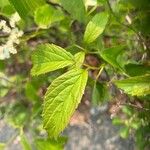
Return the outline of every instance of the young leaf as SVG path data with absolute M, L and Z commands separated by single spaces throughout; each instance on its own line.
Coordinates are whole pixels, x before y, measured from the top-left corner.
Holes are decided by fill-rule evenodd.
M 38 75 L 59 69 L 73 64 L 75 63 L 74 61 L 74 57 L 68 52 L 62 48 L 53 44 L 43 44 L 42 46 L 41 44 L 33 54 L 32 57 L 33 67 L 31 71 L 31 74 L 34 75 Z
M 131 76 L 140 76 L 146 74 L 150 74 L 150 66 L 145 64 L 130 64 L 132 63 L 125 65 L 125 69 L 127 74 Z
M 120 62 L 117 60 L 119 55 L 122 53 L 120 52 L 123 52 L 124 47 L 123 46 L 119 46 L 117 47 L 109 48 L 105 50 L 103 50 L 100 54 L 103 59 L 114 67 L 120 69 L 122 71 L 124 71 L 123 67 L 121 66 L 121 62 Z
M 109 100 L 109 95 L 108 91 L 107 86 L 98 82 L 97 81 L 94 85 L 92 95 L 92 101 L 93 105 L 97 105 Z
M 70 71 L 66 73 L 54 80 L 48 89 L 45 96 L 43 112 L 44 123 L 44 127 L 48 132 L 50 137 L 57 137 L 62 130 L 66 127 L 73 113 L 77 107 L 81 100 L 87 81 L 88 76 L 88 72 L 86 70 L 80 69 L 73 69 L 75 70 L 70 70 Z
M 63 13 L 59 10 L 55 9 L 51 6 L 47 4 L 43 6 L 38 8 L 35 12 L 35 16 L 34 17 L 35 21 L 39 26 L 40 27 L 45 29 L 46 28 L 50 27 L 51 24 L 55 22 L 61 21 L 64 17 Z
M 96 14 L 88 24 L 85 31 L 84 36 L 84 40 L 86 43 L 90 43 L 96 40 L 101 33 L 103 32 L 108 21 L 109 15 L 105 12 L 100 13 Z
M 133 96 L 142 96 L 150 94 L 150 75 L 144 75 L 146 76 L 141 76 L 133 77 L 126 79 L 118 81 L 115 81 L 115 84 L 120 88 L 124 90 L 127 94 L 131 94 Z
M 84 52 L 80 52 L 76 54 L 75 54 L 74 58 L 75 56 L 75 67 L 80 68 L 82 65 L 84 61 L 85 57 L 85 53 Z M 73 67 L 74 67 L 74 66 L 73 65 Z
M 10 2 L 14 7 L 19 14 L 23 19 L 27 19 L 25 18 L 29 15 L 34 15 L 34 11 L 39 7 L 44 4 L 45 4 L 45 1 L 43 0 L 9 0 Z
M 84 22 L 86 12 L 85 7 L 83 0 L 60 0 L 62 5 L 64 8 L 65 9 L 70 13 L 73 18 L 78 20 L 82 22 L 83 20 Z

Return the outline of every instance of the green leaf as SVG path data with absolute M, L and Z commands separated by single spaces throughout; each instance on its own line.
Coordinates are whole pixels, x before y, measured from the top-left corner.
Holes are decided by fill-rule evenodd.
M 75 70 L 70 70 L 70 71 L 66 73 L 54 80 L 48 89 L 45 96 L 43 112 L 44 123 L 44 127 L 48 132 L 50 137 L 57 137 L 62 130 L 66 127 L 70 119 L 81 100 L 87 82 L 88 74 L 87 70 L 79 69 L 73 69 Z
M 84 36 L 84 40 L 86 43 L 90 43 L 96 40 L 101 33 L 102 35 L 102 31 L 103 32 L 108 21 L 109 15 L 105 12 L 100 13 L 96 14 L 88 24 L 85 31 Z
M 34 11 L 39 7 L 44 4 L 45 4 L 45 1 L 43 0 L 9 0 L 10 2 L 14 7 L 19 14 L 23 19 L 27 19 L 25 18 L 29 15 L 33 15 L 32 16 L 34 15 Z
M 71 67 L 75 67 L 80 68 L 83 64 L 85 57 L 85 53 L 83 52 L 78 52 L 80 53 L 75 54 L 74 58 L 75 56 L 74 60 L 75 58 L 75 65 Z
M 121 64 L 120 60 L 118 60 L 119 55 L 123 52 L 124 48 L 123 46 L 117 46 L 119 47 L 115 47 L 109 48 L 107 49 L 102 51 L 101 53 L 100 51 L 100 54 L 103 59 L 114 67 L 120 69 L 122 71 L 124 71 L 123 66 Z
M 37 90 L 35 88 L 32 84 L 31 82 L 27 82 L 25 86 L 25 95 L 27 99 L 33 102 L 37 102 L 35 101 L 39 100 L 39 98 L 37 94 Z
M 35 12 L 35 16 L 34 17 L 35 21 L 39 27 L 44 29 L 50 27 L 52 23 L 54 23 L 62 20 L 63 18 L 64 20 L 64 16 L 63 13 L 59 10 L 55 9 L 51 6 L 47 4 L 43 6 L 38 8 Z
M 130 64 L 132 63 L 125 65 L 125 69 L 127 74 L 131 76 L 139 76 L 147 74 L 150 74 L 150 66 L 149 66 L 145 64 Z
M 124 120 L 120 119 L 122 118 L 116 117 L 115 118 L 114 117 L 112 121 L 113 125 L 119 125 L 124 124 Z
M 73 18 L 78 20 L 82 22 L 85 20 L 85 16 L 86 12 L 85 7 L 83 0 L 60 0 L 62 5 L 64 8 L 65 9 L 70 13 Z
M 127 138 L 129 134 L 129 128 L 128 127 L 124 127 L 122 128 L 121 128 L 120 132 L 120 136 L 123 138 Z
M 103 104 L 102 103 L 109 100 L 109 96 L 108 89 L 106 85 L 98 82 L 97 81 L 94 85 L 92 95 L 92 101 L 93 105 Z
M 35 142 L 37 149 L 38 150 L 63 150 L 64 148 L 64 146 L 67 140 L 65 137 L 60 137 L 58 138 L 56 139 L 58 140 L 50 139 L 36 139 Z
M 33 67 L 31 71 L 32 75 L 37 75 L 45 73 L 59 69 L 73 64 L 75 63 L 74 61 L 74 57 L 68 52 L 62 48 L 53 44 L 42 44 L 44 45 L 40 45 L 33 54 L 32 57 Z
M 133 77 L 126 79 L 118 81 L 115 81 L 115 83 L 118 87 L 122 89 L 127 93 L 132 95 L 133 96 L 144 96 L 150 94 L 150 75 L 144 75 L 146 76 L 141 76 Z

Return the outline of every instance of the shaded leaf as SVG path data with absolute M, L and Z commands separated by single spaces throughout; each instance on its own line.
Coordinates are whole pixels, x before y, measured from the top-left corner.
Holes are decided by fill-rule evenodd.
M 64 16 L 63 13 L 59 10 L 55 9 L 51 6 L 47 4 L 43 6 L 38 8 L 35 12 L 35 16 L 34 17 L 35 21 L 39 26 L 40 27 L 45 29 L 46 28 L 50 27 L 51 24 L 62 20 L 63 18 L 64 20 Z
M 124 127 L 122 128 L 121 128 L 120 132 L 120 136 L 123 138 L 127 138 L 129 134 L 129 128 L 128 127 Z
M 85 6 L 83 0 L 60 0 L 62 5 L 64 8 L 65 9 L 70 13 L 73 18 L 78 20 L 82 22 L 85 18 L 86 10 L 85 11 Z
M 44 123 L 44 127 L 48 132 L 50 137 L 57 137 L 62 130 L 66 127 L 70 119 L 81 100 L 87 81 L 88 73 L 86 70 L 80 69 L 75 69 L 66 73 L 54 80 L 48 89 L 45 96 L 43 112 Z
M 27 19 L 25 18 L 29 15 L 34 15 L 34 11 L 39 7 L 44 4 L 45 4 L 45 1 L 43 0 L 9 0 L 10 2 L 14 7 L 19 14 L 23 19 Z
M 94 85 L 92 95 L 92 101 L 93 105 L 96 105 L 101 104 L 106 101 L 108 101 L 110 96 L 109 95 L 108 89 L 106 85 L 98 82 L 97 81 Z
M 125 69 L 127 74 L 131 76 L 138 76 L 148 74 L 150 74 L 150 66 L 149 66 L 145 64 L 130 64 L 132 63 L 125 65 Z
M 42 46 L 41 44 L 33 54 L 32 57 L 33 67 L 31 71 L 32 75 L 37 75 L 45 73 L 59 69 L 70 65 L 74 64 L 74 57 L 68 52 L 62 48 L 53 44 L 43 44 Z
M 100 34 L 104 31 L 106 24 L 107 24 L 109 15 L 105 12 L 100 13 L 96 14 L 88 24 L 85 31 L 84 36 L 84 40 L 86 43 L 90 43 L 96 40 Z
M 33 85 L 31 84 L 33 83 L 28 82 L 25 87 L 25 94 L 28 99 L 32 101 L 35 101 L 39 99 L 38 94 L 37 96 L 37 91 Z
M 133 77 L 126 79 L 118 81 L 115 81 L 115 84 L 120 88 L 124 90 L 127 94 L 131 94 L 133 96 L 142 96 L 150 94 L 150 75 L 144 75 L 146 76 L 141 76 Z
M 120 61 L 118 61 L 118 56 L 123 52 L 124 48 L 123 46 L 119 46 L 117 47 L 109 48 L 105 50 L 104 49 L 101 53 L 100 51 L 100 54 L 103 59 L 114 67 L 120 69 L 122 71 L 124 71 L 123 66 L 122 66 Z

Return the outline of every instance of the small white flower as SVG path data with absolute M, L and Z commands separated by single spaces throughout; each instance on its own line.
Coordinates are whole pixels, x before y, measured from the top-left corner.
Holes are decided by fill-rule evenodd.
M 15 28 L 17 22 L 20 21 L 21 18 L 20 17 L 18 13 L 17 12 L 11 16 L 10 21 L 10 26 L 13 28 Z
M 15 13 L 10 19 L 9 23 L 10 23 L 11 28 L 7 26 L 6 22 L 5 20 L 1 20 L 0 23 L 0 30 L 5 33 L 8 33 L 9 35 L 8 39 L 6 43 L 2 45 L 0 45 L 0 59 L 5 59 L 10 57 L 10 53 L 15 54 L 17 53 L 17 51 L 15 47 L 14 48 L 14 44 L 18 44 L 20 43 L 19 36 L 20 38 L 23 34 L 23 31 L 21 31 L 16 27 L 16 23 L 20 20 L 20 18 L 18 14 L 19 13 Z
M 5 33 L 10 33 L 11 31 L 11 29 L 6 25 L 4 26 L 2 31 Z

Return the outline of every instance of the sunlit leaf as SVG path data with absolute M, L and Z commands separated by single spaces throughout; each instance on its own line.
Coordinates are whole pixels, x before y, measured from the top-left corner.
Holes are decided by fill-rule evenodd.
M 96 40 L 101 33 L 102 35 L 102 31 L 103 32 L 108 21 L 108 19 L 109 15 L 105 12 L 101 12 L 101 13 L 96 14 L 88 24 L 85 31 L 84 36 L 84 40 L 86 43 L 90 43 Z
M 83 64 L 85 57 L 85 53 L 84 52 L 80 52 L 76 54 L 75 54 L 74 58 L 75 56 L 75 65 L 71 67 L 74 68 L 75 67 L 80 68 Z
M 66 143 L 67 139 L 64 137 L 58 137 L 57 140 L 51 139 L 36 139 L 35 142 L 37 149 L 38 150 L 63 150 L 64 148 L 64 144 Z
M 68 52 L 62 48 L 53 44 L 42 44 L 44 45 L 40 45 L 35 51 L 32 56 L 33 67 L 31 71 L 32 75 L 37 75 L 45 73 L 59 69 L 70 65 L 74 64 L 74 57 Z
M 132 77 L 127 79 L 116 81 L 115 82 L 115 83 L 117 86 L 125 91 L 125 93 L 130 94 L 133 96 L 142 96 L 150 94 L 150 75 L 144 75 L 146 76 L 142 76 Z
M 81 100 L 86 85 L 88 74 L 89 73 L 85 70 L 79 69 L 75 69 L 66 73 L 54 80 L 48 89 L 45 96 L 43 112 L 44 123 L 44 127 L 47 131 L 48 132 L 50 137 L 57 137 L 62 130 L 66 127 L 70 119 Z

